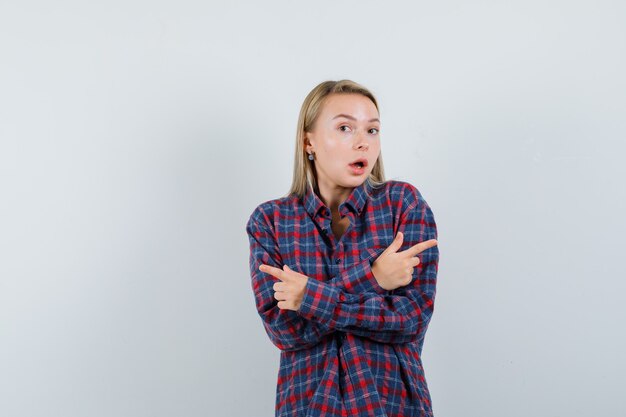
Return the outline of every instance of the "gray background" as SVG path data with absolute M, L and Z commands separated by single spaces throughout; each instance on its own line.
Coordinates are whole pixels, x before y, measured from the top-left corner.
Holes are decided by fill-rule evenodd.
M 438 225 L 441 258 L 436 306 L 424 347 L 423 360 L 436 416 L 626 416 L 625 381 L 624 232 L 625 191 L 626 5 L 618 1 L 395 2 L 351 1 L 214 3 L 205 1 L 157 1 L 57 2 L 1 0 L 0 15 L 0 415 L 9 417 L 148 416 L 273 416 L 279 352 L 264 333 L 251 291 L 245 223 L 257 204 L 284 195 L 291 182 L 295 130 L 300 104 L 310 89 L 325 79 L 350 78 L 372 89 L 381 104 L 381 141 L 387 177 L 416 184 L 433 209 Z

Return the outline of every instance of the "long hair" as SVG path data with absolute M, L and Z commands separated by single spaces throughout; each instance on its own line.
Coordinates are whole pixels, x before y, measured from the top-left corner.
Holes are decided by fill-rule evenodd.
M 373 94 L 365 87 L 351 80 L 344 79 L 337 81 L 324 81 L 311 90 L 305 99 L 301 107 L 297 126 L 293 178 L 291 188 L 287 195 L 296 195 L 303 199 L 309 186 L 311 190 L 317 190 L 317 176 L 313 162 L 308 159 L 304 143 L 305 133 L 311 131 L 322 109 L 325 99 L 332 94 L 360 94 L 370 99 L 379 112 L 378 104 Z M 381 151 L 371 172 L 366 180 L 372 188 L 377 188 L 385 183 L 383 163 Z

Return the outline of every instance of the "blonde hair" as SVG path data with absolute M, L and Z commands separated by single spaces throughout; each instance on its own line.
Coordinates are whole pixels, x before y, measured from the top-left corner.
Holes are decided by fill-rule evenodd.
M 304 143 L 305 133 L 311 131 L 322 109 L 325 99 L 332 94 L 360 94 L 370 99 L 379 111 L 378 104 L 373 94 L 365 87 L 353 81 L 346 79 L 336 81 L 324 81 L 311 90 L 305 99 L 301 107 L 297 127 L 293 177 L 291 188 L 287 195 L 296 195 L 303 199 L 309 186 L 312 190 L 317 190 L 317 179 L 315 169 L 312 162 L 308 158 Z M 383 163 L 381 151 L 371 172 L 366 180 L 370 186 L 375 188 L 385 183 Z

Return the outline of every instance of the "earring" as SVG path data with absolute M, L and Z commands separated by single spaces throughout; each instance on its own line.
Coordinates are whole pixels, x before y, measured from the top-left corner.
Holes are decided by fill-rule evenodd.
M 312 153 L 310 153 L 309 152 L 308 159 L 312 161 L 313 159 L 314 161 L 314 157 Z

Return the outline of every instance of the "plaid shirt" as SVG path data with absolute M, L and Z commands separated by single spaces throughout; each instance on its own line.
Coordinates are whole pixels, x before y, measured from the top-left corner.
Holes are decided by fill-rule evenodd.
M 388 291 L 379 286 L 371 270 L 372 263 L 391 243 L 399 230 L 404 234 L 401 252 L 422 241 L 438 238 L 433 213 L 419 191 L 409 183 L 391 180 L 378 189 L 372 188 L 368 181 L 355 188 L 339 208 L 340 215 L 350 218 L 350 224 L 339 240 L 332 234 L 330 209 L 310 189 L 303 200 L 294 195 L 261 203 L 252 213 L 246 227 L 249 238 L 251 281 L 257 309 L 269 338 L 281 351 L 276 394 L 276 417 L 341 416 L 432 416 L 431 400 L 421 361 L 421 354 L 425 333 L 433 313 L 439 254 L 437 245 L 418 254 L 422 262 L 413 269 L 413 279 L 409 285 Z M 258 269 L 262 263 L 282 269 L 285 263 L 292 269 L 309 277 L 299 311 L 279 309 L 272 285 L 279 279 Z

